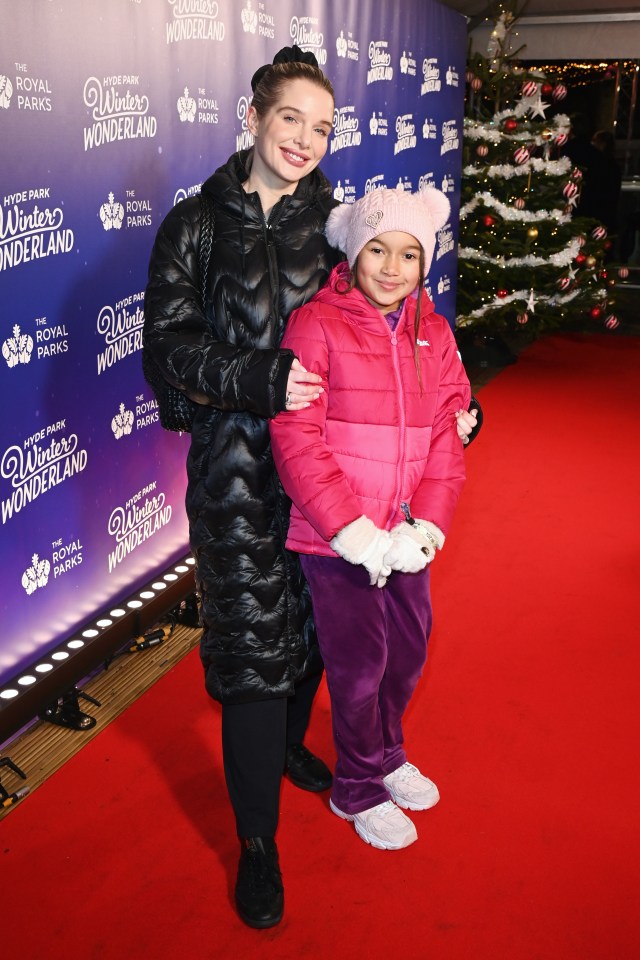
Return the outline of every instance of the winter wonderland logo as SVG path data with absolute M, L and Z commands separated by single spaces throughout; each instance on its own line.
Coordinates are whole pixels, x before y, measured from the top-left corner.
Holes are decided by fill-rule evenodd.
M 431 188 L 435 188 L 435 180 L 433 172 L 428 172 L 420 176 L 418 184 L 418 190 L 420 191 Z
M 324 40 L 324 34 L 318 30 L 319 22 L 318 18 L 308 17 L 292 17 L 290 22 L 289 33 L 292 43 L 300 47 L 303 50 L 313 52 L 321 68 L 326 65 L 327 59 L 327 51 L 323 48 Z
M 74 244 L 74 235 L 72 230 L 63 226 L 64 216 L 62 208 L 44 205 L 37 202 L 28 210 L 22 205 L 35 201 L 46 201 L 50 199 L 50 187 L 32 189 L 5 195 L 0 210 L 0 271 L 12 268 L 26 262 L 58 254 L 71 252 Z
M 97 356 L 98 376 L 119 362 L 142 348 L 142 331 L 144 320 L 143 306 L 144 290 L 118 301 L 115 306 L 107 305 L 100 310 L 97 320 L 97 333 L 104 338 L 105 348 Z
M 248 0 L 246 7 L 241 11 L 241 19 L 243 30 L 253 35 L 257 34 L 271 39 L 275 39 L 275 20 L 273 15 L 265 12 L 263 3 L 258 3 L 258 11 L 255 10 L 251 0 Z
M 78 447 L 78 435 L 60 436 L 60 432 L 66 429 L 66 421 L 62 420 L 48 426 L 25 440 L 22 446 L 12 444 L 4 453 L 0 467 L 2 478 L 8 480 L 12 488 L 10 495 L 2 500 L 2 524 L 6 523 L 13 515 L 17 514 L 28 504 L 35 501 L 44 493 L 84 470 L 87 464 L 87 451 Z
M 446 254 L 450 252 L 454 249 L 454 244 L 453 231 L 448 223 L 443 229 L 438 232 L 438 243 L 436 255 L 436 260 L 438 260 Z
M 195 40 L 211 40 L 224 41 L 226 32 L 224 22 L 218 19 L 219 15 L 219 4 L 214 0 L 166 0 L 172 8 L 173 19 L 166 24 L 166 36 L 167 44 L 175 42 Z
M 369 122 L 369 131 L 371 136 L 388 136 L 388 120 L 378 111 L 374 111 Z
M 247 126 L 247 116 L 250 103 L 246 96 L 241 96 L 238 101 L 236 113 L 237 117 L 241 122 L 241 133 L 236 136 L 236 151 L 248 149 L 254 144 L 254 138 Z
M 367 194 L 377 189 L 387 189 L 386 185 L 384 182 L 384 174 L 377 174 L 365 180 L 364 193 Z
M 367 74 L 367 86 L 378 81 L 391 81 L 393 78 L 393 68 L 391 65 L 391 56 L 388 50 L 388 41 L 384 40 L 370 42 L 368 51 L 369 61 L 369 68 Z
M 414 55 L 410 52 L 403 51 L 400 60 L 400 73 L 411 76 L 416 76 L 417 70 L 417 62 Z
M 359 61 L 359 43 L 353 39 L 351 31 L 348 33 L 346 38 L 342 29 L 336 41 L 336 48 L 337 56 L 355 61 Z
M 441 86 L 440 71 L 437 58 L 426 58 L 423 62 L 422 68 L 423 74 L 423 81 L 421 85 L 421 95 L 441 91 Z
M 431 119 L 426 118 L 423 124 L 422 133 L 423 139 L 437 139 L 437 126 L 435 121 Z
M 330 144 L 330 153 L 331 155 L 343 149 L 360 146 L 362 141 L 362 134 L 359 128 L 359 121 L 355 114 L 355 106 L 346 106 L 339 108 L 335 108 L 333 118 L 333 129 L 332 138 Z
M 83 98 L 86 107 L 90 109 L 93 123 L 84 129 L 84 152 L 117 141 L 156 137 L 157 131 L 157 118 L 149 113 L 149 101 L 147 96 L 132 92 L 130 88 L 139 85 L 139 76 L 118 75 L 104 78 L 101 82 L 96 76 L 88 78 L 84 86 Z M 119 88 L 126 87 L 124 92 Z
M 185 188 L 181 187 L 177 189 L 174 195 L 173 204 L 174 206 L 180 201 L 189 197 L 197 195 L 201 192 L 202 183 L 201 182 Z
M 394 145 L 394 155 L 409 149 L 415 148 L 417 144 L 416 128 L 412 114 L 407 114 L 396 118 L 395 133 L 396 131 L 396 142 Z
M 108 532 L 116 540 L 116 547 L 108 555 L 108 567 L 110 573 L 136 549 L 170 522 L 172 511 L 171 505 L 166 503 L 166 498 L 163 492 L 156 492 L 157 482 L 154 481 L 130 498 L 123 507 L 116 507 L 111 513 L 108 523 Z
M 198 88 L 198 101 L 190 95 L 188 87 L 184 87 L 184 93 L 177 99 L 177 109 L 180 121 L 192 123 L 196 121 L 201 124 L 219 124 L 219 107 L 217 99 L 207 96 L 205 88 Z
M 460 145 L 460 139 L 457 125 L 455 120 L 449 120 L 442 123 L 442 143 L 440 153 L 443 155 L 453 150 L 459 149 Z

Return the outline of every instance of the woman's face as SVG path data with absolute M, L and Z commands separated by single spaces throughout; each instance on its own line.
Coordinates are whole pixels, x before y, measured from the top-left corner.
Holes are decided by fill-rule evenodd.
M 254 152 L 251 171 L 252 178 L 259 177 L 269 188 L 286 190 L 312 171 L 325 155 L 332 126 L 334 103 L 330 94 L 315 83 L 305 79 L 294 79 L 283 85 L 280 99 L 263 117 L 259 117 L 253 107 L 249 108 L 248 125 L 255 138 Z

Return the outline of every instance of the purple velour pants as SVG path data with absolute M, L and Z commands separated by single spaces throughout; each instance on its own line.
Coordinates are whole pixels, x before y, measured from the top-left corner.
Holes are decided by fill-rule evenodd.
M 302 568 L 310 587 L 315 621 L 331 699 L 333 733 L 337 756 L 331 799 L 340 811 L 353 815 L 390 799 L 381 779 L 407 761 L 403 743 L 402 719 L 424 667 L 432 618 L 429 584 L 429 568 L 415 574 L 393 572 L 383 589 L 370 585 L 367 571 L 340 558 L 301 555 Z

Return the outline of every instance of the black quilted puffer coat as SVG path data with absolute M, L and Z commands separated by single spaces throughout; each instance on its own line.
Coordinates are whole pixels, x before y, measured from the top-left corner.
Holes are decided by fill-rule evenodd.
M 279 347 L 290 311 L 306 302 L 321 287 L 339 256 L 328 246 L 322 229 L 334 202 L 328 180 L 317 170 L 302 180 L 293 195 L 280 199 L 265 222 L 258 194 L 246 194 L 240 185 L 246 178 L 246 151 L 233 156 L 201 187 L 214 201 L 214 238 L 208 278 L 207 317 L 200 307 L 198 260 L 200 197 L 180 201 L 162 222 L 152 252 L 145 301 L 144 343 L 167 379 L 203 406 L 196 414 L 187 464 L 188 482 L 186 505 L 205 629 L 200 647 L 210 696 L 226 704 L 289 695 L 301 674 L 321 668 L 310 615 L 310 600 L 297 555 L 284 549 L 289 507 L 273 465 L 267 420 L 285 408 L 286 384 L 294 354 Z

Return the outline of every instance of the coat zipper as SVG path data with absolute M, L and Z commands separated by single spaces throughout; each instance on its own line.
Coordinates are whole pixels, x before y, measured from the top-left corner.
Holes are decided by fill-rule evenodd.
M 392 502 L 393 504 L 401 494 L 402 490 L 402 477 L 404 473 L 404 464 L 406 452 L 406 414 L 404 396 L 402 388 L 402 382 L 398 352 L 398 341 L 395 329 L 391 333 L 392 356 L 397 395 L 399 404 L 400 414 L 400 437 L 398 463 L 396 475 L 396 483 L 397 493 Z M 397 510 L 392 506 L 392 511 L 389 518 L 393 522 Z

